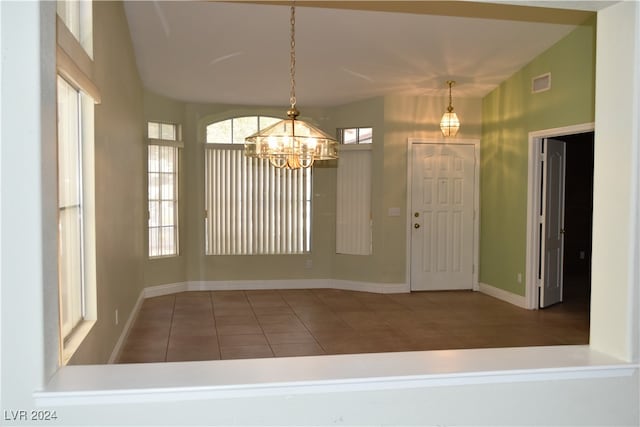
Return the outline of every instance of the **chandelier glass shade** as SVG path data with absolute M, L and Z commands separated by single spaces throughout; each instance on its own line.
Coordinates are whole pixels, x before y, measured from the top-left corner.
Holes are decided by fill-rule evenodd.
M 245 155 L 269 160 L 274 167 L 292 169 L 311 167 L 316 160 L 323 160 L 338 159 L 337 142 L 328 134 L 304 121 L 296 119 L 297 109 L 293 111 L 289 110 L 289 118 L 276 123 L 250 136 L 245 139 Z
M 446 112 L 443 115 L 440 123 L 440 127 L 444 137 L 453 137 L 457 134 L 460 127 L 460 122 L 456 114 L 453 110 L 451 92 L 451 88 L 455 83 L 455 81 L 447 81 L 449 88 L 449 105 Z
M 291 84 L 290 99 L 290 108 L 287 112 L 287 118 L 255 133 L 245 139 L 245 148 L 244 152 L 246 156 L 269 160 L 272 165 L 279 168 L 294 169 L 311 167 L 318 160 L 338 159 L 337 146 L 337 141 L 323 131 L 304 121 L 297 119 L 299 113 L 296 107 L 295 84 L 295 5 L 292 5 L 290 23 L 291 27 L 290 50 L 290 80 Z

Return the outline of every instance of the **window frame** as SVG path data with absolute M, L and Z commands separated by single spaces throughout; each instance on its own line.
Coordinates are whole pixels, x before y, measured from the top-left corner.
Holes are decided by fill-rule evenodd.
M 261 248 L 268 247 L 268 250 L 251 248 L 247 251 L 240 253 L 237 247 L 244 248 L 251 246 L 247 241 L 251 242 L 262 239 L 273 239 L 278 240 L 277 236 L 260 237 L 254 233 L 251 237 L 245 238 L 244 242 L 232 244 L 232 253 L 215 253 L 215 247 L 220 246 L 215 244 L 215 239 L 211 225 L 211 213 L 208 208 L 210 195 L 209 191 L 210 181 L 213 174 L 209 172 L 208 164 L 210 157 L 207 151 L 212 150 L 242 150 L 244 146 L 244 137 L 241 142 L 234 143 L 233 128 L 234 121 L 238 119 L 256 118 L 258 127 L 255 131 L 264 129 L 280 121 L 278 117 L 260 114 L 250 115 L 246 114 L 223 118 L 219 120 L 208 120 L 203 124 L 204 136 L 204 192 L 203 196 L 205 209 L 203 214 L 204 226 L 204 241 L 203 250 L 205 256 L 283 256 L 307 255 L 312 252 L 313 242 L 312 232 L 313 228 L 313 173 L 312 168 L 288 172 L 289 174 L 296 173 L 304 173 L 309 174 L 303 177 L 305 189 L 305 201 L 299 202 L 305 206 L 299 209 L 304 213 L 296 223 L 303 223 L 304 227 L 300 233 L 304 250 L 285 252 L 272 249 L 279 243 L 268 242 L 257 246 Z M 231 131 L 229 137 L 229 142 L 209 142 L 209 127 L 216 124 L 231 121 Z M 264 160 L 247 158 L 246 163 L 252 163 L 252 169 L 265 170 L 273 170 L 275 175 L 285 173 Z M 260 121 L 267 117 L 269 121 L 263 128 Z M 284 245 L 290 248 L 295 245 Z M 243 228 L 242 232 L 246 232 Z
M 367 146 L 371 146 L 373 143 L 373 126 L 367 127 L 349 127 L 337 128 L 336 131 L 337 139 L 340 147 L 349 146 L 360 146 L 358 145 Z M 344 139 L 346 131 L 350 131 L 355 129 L 356 135 L 355 142 L 345 143 Z M 366 139 L 361 139 L 360 132 L 366 129 L 371 131 L 371 137 Z M 364 141 L 370 141 L 368 142 L 362 142 Z
M 146 248 L 147 258 L 151 260 L 177 257 L 181 255 L 180 246 L 180 182 L 182 155 L 181 151 L 185 147 L 182 138 L 182 128 L 180 124 L 166 121 L 151 120 L 147 121 L 146 180 L 147 217 L 146 234 Z M 150 226 L 151 216 L 150 181 L 150 173 L 157 173 L 161 174 L 167 172 L 157 171 L 151 172 L 149 169 L 149 158 L 150 152 L 149 148 L 153 146 L 160 148 L 173 148 L 173 178 L 173 199 L 162 199 L 161 190 L 159 190 L 159 197 L 158 202 L 169 201 L 173 201 L 173 235 L 174 245 L 172 253 L 152 255 L 150 242 L 152 228 L 162 228 L 169 227 L 162 225 L 162 214 L 158 210 L 159 222 L 159 226 Z M 162 125 L 168 125 L 174 128 L 174 135 L 175 139 L 162 139 Z M 159 124 L 159 138 L 152 138 L 149 134 L 149 124 Z
M 77 119 L 74 124 L 77 128 L 76 140 L 74 143 L 78 145 L 78 153 L 76 175 L 79 197 L 79 220 L 80 224 L 79 249 L 79 275 L 81 280 L 78 299 L 81 305 L 78 321 L 67 331 L 63 321 L 64 311 L 68 305 L 63 296 L 62 268 L 61 247 L 65 238 L 60 234 L 60 225 L 58 229 L 59 299 L 59 308 L 60 362 L 64 365 L 68 362 L 97 321 L 97 309 L 95 229 L 95 218 L 93 148 L 93 121 L 94 113 L 93 108 L 94 100 L 80 88 L 75 85 L 59 73 L 56 77 L 75 91 L 77 106 Z M 57 180 L 61 180 L 61 168 L 57 173 Z M 60 224 L 60 207 L 58 204 L 58 223 Z M 60 194 L 57 195 L 58 203 L 60 203 Z M 57 107 L 58 116 L 61 112 Z

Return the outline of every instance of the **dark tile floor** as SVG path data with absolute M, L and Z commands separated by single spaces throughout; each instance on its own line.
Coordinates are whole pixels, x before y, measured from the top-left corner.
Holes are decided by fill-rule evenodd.
M 423 292 L 404 294 L 381 294 L 325 289 L 309 290 L 279 290 L 190 292 L 145 299 L 119 357 L 119 363 L 130 363 L 252 358 L 357 353 L 473 348 L 587 344 L 589 332 L 589 299 L 578 297 L 543 310 L 528 311 L 477 292 Z

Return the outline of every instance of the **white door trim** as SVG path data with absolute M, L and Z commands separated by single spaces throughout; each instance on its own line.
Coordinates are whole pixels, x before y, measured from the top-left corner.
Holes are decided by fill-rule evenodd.
M 591 122 L 582 124 L 536 131 L 528 133 L 528 181 L 527 216 L 525 294 L 526 308 L 536 310 L 539 306 L 539 299 L 537 273 L 539 258 L 539 249 L 540 242 L 538 226 L 539 222 L 539 217 L 536 213 L 540 211 L 541 189 L 541 177 L 539 165 L 541 160 L 540 147 L 543 139 L 590 132 L 595 131 L 595 124 Z
M 447 144 L 451 145 L 455 144 L 472 145 L 474 149 L 475 164 L 474 165 L 474 208 L 473 231 L 473 247 L 472 288 L 475 292 L 479 290 L 478 279 L 479 251 L 479 199 L 480 163 L 480 139 L 457 139 L 451 140 L 447 139 L 419 138 L 408 138 L 407 149 L 407 181 L 406 204 L 406 247 L 405 251 L 406 257 L 406 269 L 405 274 L 406 280 L 411 290 L 411 260 L 412 208 L 411 204 L 412 184 L 412 166 L 413 144 Z

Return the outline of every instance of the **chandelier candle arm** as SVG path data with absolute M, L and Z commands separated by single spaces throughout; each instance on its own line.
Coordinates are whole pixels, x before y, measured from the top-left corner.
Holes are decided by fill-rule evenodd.
M 278 168 L 295 169 L 311 167 L 315 161 L 337 159 L 337 141 L 323 131 L 304 121 L 296 119 L 300 114 L 296 107 L 295 80 L 295 67 L 296 63 L 295 48 L 295 4 L 292 4 L 290 19 L 290 85 L 290 107 L 287 111 L 287 118 L 269 127 L 262 129 L 245 139 L 245 156 L 269 160 L 272 165 Z

